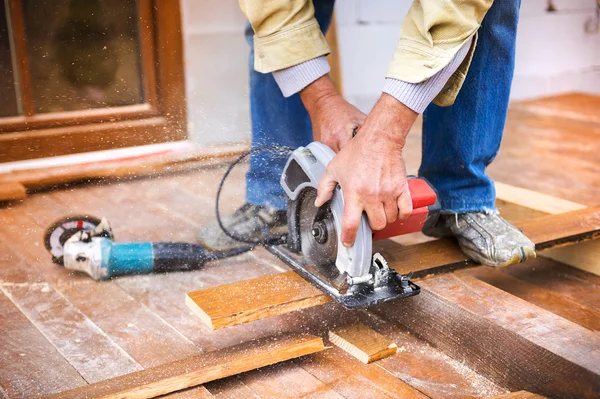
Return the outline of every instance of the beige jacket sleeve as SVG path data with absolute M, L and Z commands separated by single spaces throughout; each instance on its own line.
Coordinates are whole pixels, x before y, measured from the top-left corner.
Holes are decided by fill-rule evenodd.
M 240 7 L 250 22 L 255 33 L 254 39 L 255 62 L 254 67 L 256 71 L 266 73 L 290 67 L 315 58 L 331 53 L 314 15 L 314 8 L 312 0 L 239 0 Z
M 449 64 L 459 50 L 470 38 L 474 36 L 469 53 L 463 62 L 434 101 L 437 105 L 448 105 L 452 104 L 465 79 L 476 43 L 476 32 L 494 0 L 414 0 L 401 27 L 401 36 L 386 77 L 413 83 L 418 83 L 428 79 Z M 313 0 L 239 0 L 242 9 L 254 29 L 255 71 L 266 73 L 284 69 L 329 53 L 329 49 L 314 16 Z
M 387 72 L 386 77 L 413 83 L 419 83 L 429 78 L 448 65 L 462 46 L 472 37 L 471 49 L 462 63 L 446 84 L 434 101 L 438 105 L 445 106 L 453 103 L 464 81 L 471 62 L 477 39 L 477 31 L 485 15 L 493 3 L 493 0 L 415 0 L 410 8 L 402 25 L 400 38 L 397 48 Z

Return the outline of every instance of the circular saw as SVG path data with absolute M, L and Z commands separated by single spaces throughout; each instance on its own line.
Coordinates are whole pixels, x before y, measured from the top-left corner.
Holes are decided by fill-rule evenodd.
M 390 268 L 381 254 L 373 254 L 373 241 L 419 231 L 436 223 L 440 208 L 436 193 L 426 180 L 409 177 L 408 182 L 413 202 L 413 212 L 408 219 L 391 224 L 381 231 L 373 232 L 369 226 L 367 215 L 363 213 L 354 244 L 348 248 L 341 244 L 342 218 L 344 206 L 343 192 L 338 185 L 331 200 L 319 208 L 314 206 L 318 184 L 325 172 L 327 166 L 336 153 L 323 143 L 313 142 L 307 146 L 298 148 L 290 155 L 281 178 L 281 184 L 289 199 L 288 208 L 288 236 L 286 244 L 267 247 L 267 248 L 301 275 L 337 301 L 349 308 L 366 307 L 394 299 L 415 295 L 419 292 L 419 287 L 409 281 L 410 276 L 400 275 Z

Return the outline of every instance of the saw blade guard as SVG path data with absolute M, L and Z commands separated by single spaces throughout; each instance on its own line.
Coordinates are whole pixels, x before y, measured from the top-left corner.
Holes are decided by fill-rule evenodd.
M 301 193 L 308 188 L 317 189 L 318 184 L 325 173 L 328 164 L 335 156 L 335 152 L 325 144 L 317 142 L 313 142 L 305 147 L 300 147 L 291 153 L 285 167 L 280 182 L 289 199 L 293 201 L 299 200 Z M 338 185 L 329 204 L 334 221 L 337 234 L 337 255 L 335 264 L 340 273 L 346 273 L 352 278 L 367 276 L 370 272 L 372 253 L 372 233 L 366 215 L 363 213 L 354 245 L 349 248 L 344 247 L 341 242 L 340 232 L 342 231 L 342 218 L 344 207 L 344 198 L 342 190 Z M 292 234 L 299 236 L 299 224 L 294 221 L 289 230 L 296 229 Z

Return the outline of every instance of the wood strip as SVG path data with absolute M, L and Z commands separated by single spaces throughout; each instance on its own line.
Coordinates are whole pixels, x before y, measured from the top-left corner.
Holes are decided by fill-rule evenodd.
M 584 205 L 528 190 L 499 183 L 496 183 L 497 197 L 500 199 L 502 207 L 502 201 L 518 205 L 522 208 L 519 212 L 532 212 L 550 214 L 557 214 L 587 208 Z M 588 243 L 582 243 L 572 247 L 566 248 L 556 248 L 548 251 L 541 255 L 544 257 L 568 264 L 579 269 L 584 270 L 600 276 L 600 242 L 590 242 Z M 501 209 L 502 214 L 511 222 L 510 216 L 515 216 L 510 212 L 514 212 L 514 206 L 509 209 L 508 215 Z
M 147 398 L 152 398 L 215 380 L 320 351 L 325 349 L 321 338 L 313 336 L 291 336 L 276 337 L 255 341 L 193 357 L 97 383 L 51 396 L 48 398 L 60 399 L 90 397 L 107 399 L 112 398 L 126 398 L 130 399 Z
M 489 399 L 543 399 L 547 397 L 540 395 L 525 391 L 516 391 L 518 392 L 513 392 L 506 394 L 505 394 L 487 398 Z
M 84 380 L 77 372 L 57 351 L 40 332 L 14 305 L 1 291 L 0 293 L 0 386 L 6 393 L 8 397 L 17 398 L 28 398 L 58 392 L 62 390 L 74 388 L 85 384 Z
M 497 199 L 516 204 L 526 208 L 536 210 L 548 214 L 557 214 L 580 210 L 587 208 L 587 206 L 577 203 L 552 196 L 542 193 L 514 186 L 498 182 L 495 182 L 496 194 Z
M 25 199 L 27 195 L 26 189 L 21 183 L 17 182 L 3 182 L 5 183 L 0 182 L 0 202 L 4 201 L 19 200 Z
M 285 313 L 330 302 L 332 300 L 293 271 L 189 293 L 186 298 L 186 303 L 201 319 L 205 324 L 214 329 L 218 329 Z M 404 247 L 388 240 L 382 243 L 378 242 L 375 250 L 383 253 L 390 266 L 402 274 L 413 272 L 416 278 L 434 274 L 443 273 L 476 265 L 462 253 L 454 239 L 443 239 L 411 246 Z M 589 208 L 583 210 L 557 215 L 551 215 L 517 224 L 542 250 L 557 245 L 565 245 L 600 236 L 600 208 Z
M 591 330 L 600 331 L 600 310 L 593 307 L 581 304 L 558 293 L 535 285 L 511 276 L 495 268 L 483 266 L 466 271 L 466 273 L 484 282 L 547 310 L 555 314 Z
M 401 306 L 391 303 L 370 310 L 392 320 L 459 361 L 463 361 L 474 370 L 511 390 L 524 389 L 553 397 L 575 397 L 588 398 L 597 397 L 600 390 L 600 336 L 578 325 L 537 307 L 461 272 L 421 279 L 421 294 L 403 301 Z
M 366 364 L 391 356 L 397 352 L 397 345 L 382 335 L 361 323 L 355 324 L 330 330 L 328 334 L 329 340 L 338 347 L 356 358 Z

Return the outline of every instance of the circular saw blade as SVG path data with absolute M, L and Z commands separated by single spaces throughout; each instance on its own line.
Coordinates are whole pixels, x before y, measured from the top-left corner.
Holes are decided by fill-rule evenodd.
M 334 220 L 328 203 L 319 208 L 315 207 L 314 204 L 317 194 L 316 189 L 310 188 L 305 190 L 306 191 L 301 198 L 299 223 L 301 240 L 301 249 L 305 262 L 309 266 L 313 266 L 327 274 L 336 269 L 335 264 L 337 256 L 338 238 Z

